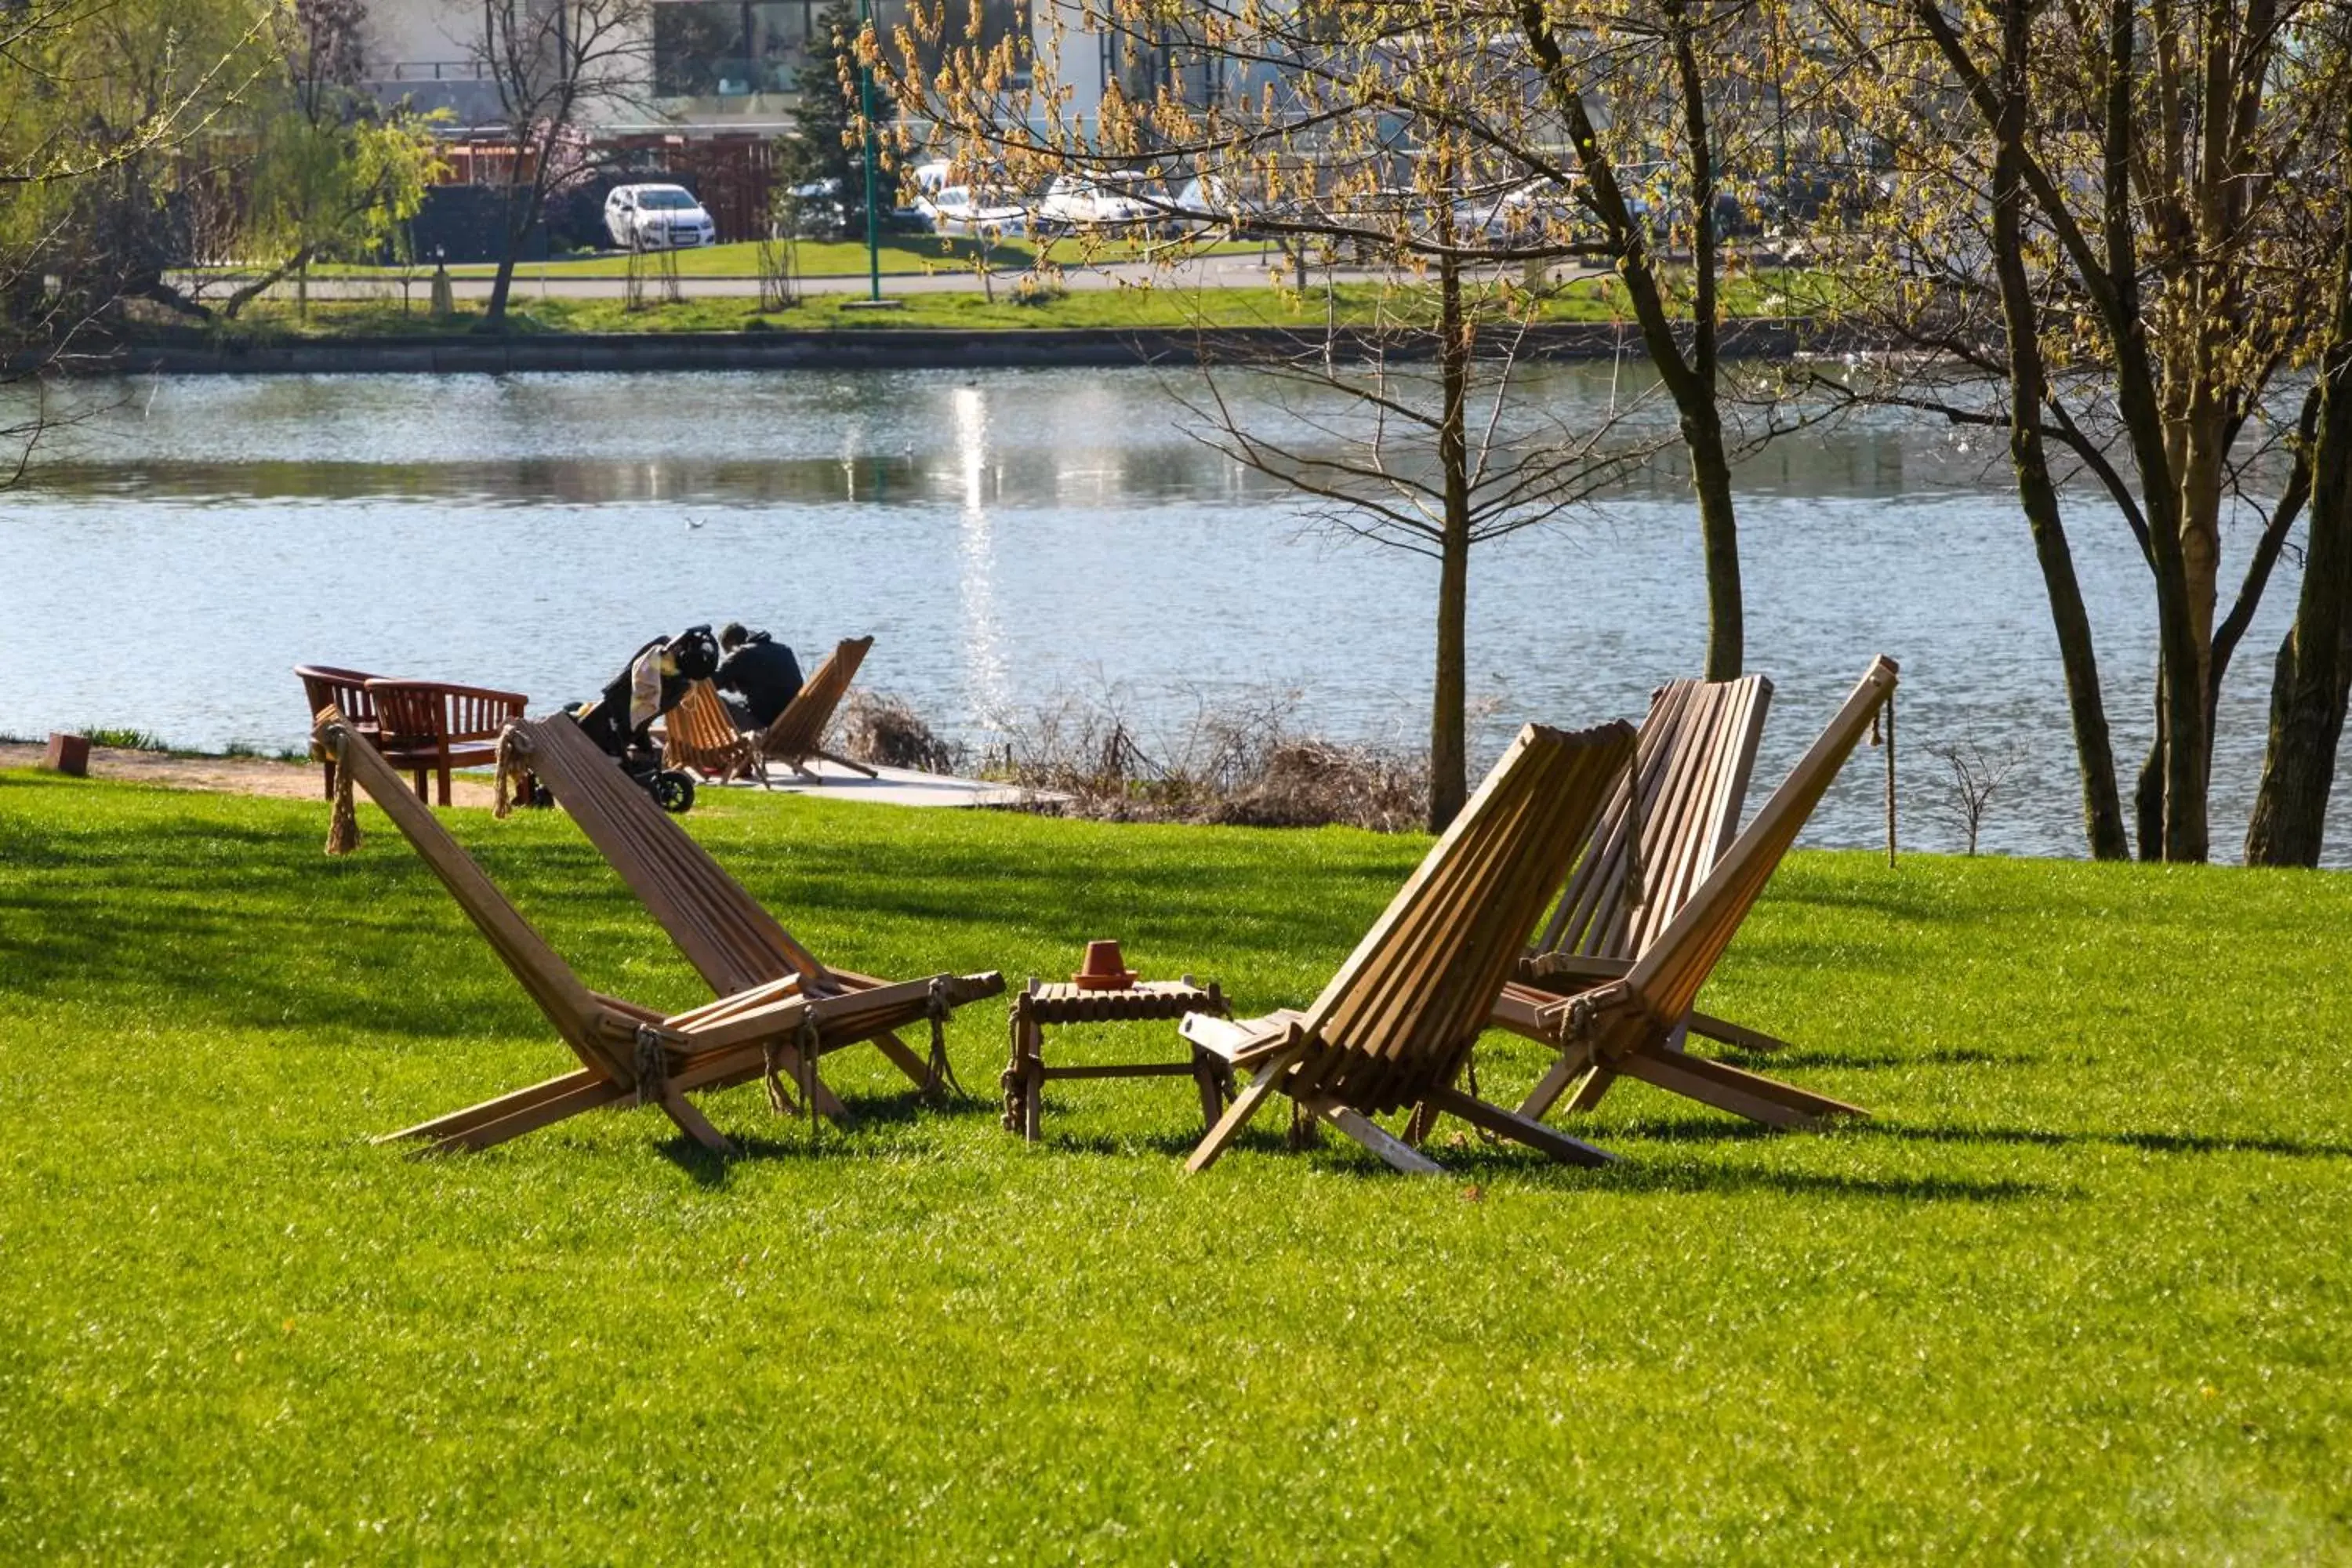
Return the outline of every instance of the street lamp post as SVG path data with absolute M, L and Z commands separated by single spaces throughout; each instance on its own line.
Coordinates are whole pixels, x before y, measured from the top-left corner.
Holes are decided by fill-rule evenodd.
M 860 102 L 864 167 L 866 236 L 869 267 L 869 300 L 878 304 L 881 299 L 878 249 L 877 161 L 874 124 L 874 85 L 871 66 L 860 56 Z M 860 0 L 861 36 L 872 26 L 872 0 Z

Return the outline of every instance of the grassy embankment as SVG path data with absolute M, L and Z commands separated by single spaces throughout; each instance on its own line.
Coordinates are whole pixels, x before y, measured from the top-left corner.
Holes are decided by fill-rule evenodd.
M 2341 1561 L 2352 1559 L 2352 1090 L 2341 1068 L 2352 879 L 2326 875 L 1807 853 L 1786 866 L 1710 992 L 1711 1005 L 1800 1042 L 1772 1069 L 1875 1109 L 1876 1121 L 1822 1135 L 1769 1136 L 1631 1085 L 1587 1127 L 1622 1163 L 1580 1173 L 1475 1142 L 1440 1146 L 1451 1180 L 1400 1179 L 1340 1142 L 1293 1155 L 1270 1126 L 1203 1178 L 1178 1173 L 1198 1115 L 1181 1081 L 1063 1086 L 1033 1151 L 981 1108 L 922 1110 L 864 1052 L 832 1073 L 864 1120 L 814 1147 L 749 1088 L 704 1102 L 748 1157 L 711 1161 L 645 1110 L 583 1118 L 484 1155 L 420 1163 L 366 1138 L 563 1068 L 567 1056 L 420 863 L 369 807 L 358 855 L 323 859 L 324 807 L 15 775 L 0 793 L 0 1560 L 669 1561 Z M 1248 1009 L 1306 1000 L 1423 847 L 1365 834 L 1130 827 L 728 795 L 697 808 L 689 826 L 818 952 L 886 975 L 995 964 L 1013 976 L 1068 970 L 1084 938 L 1118 933 L 1146 972 L 1217 975 Z M 663 1005 L 699 999 L 693 978 L 561 816 L 446 815 L 593 985 Z M 984 1005 L 950 1034 L 963 1081 L 986 1093 L 1003 1055 L 1003 1011 Z M 1160 1028 L 1060 1037 L 1066 1058 L 1166 1049 Z M 1510 1043 L 1485 1053 L 1489 1092 L 1523 1089 L 1540 1058 Z
M 885 278 L 968 271 L 986 260 L 999 270 L 1025 268 L 1038 259 L 1040 247 L 1027 238 L 1005 239 L 988 246 L 971 238 L 928 234 L 885 234 L 877 247 Z M 1152 260 L 1178 255 L 1234 257 L 1265 254 L 1271 267 L 1286 265 L 1278 253 L 1254 240 L 1178 246 L 1168 242 L 1062 237 L 1043 247 L 1045 260 L 1066 266 Z M 676 268 L 681 277 L 756 278 L 762 272 L 761 245 L 748 241 L 676 251 Z M 798 275 L 808 278 L 866 277 L 870 266 L 863 238 L 840 241 L 802 240 L 792 260 Z M 631 258 L 625 252 L 605 251 L 518 263 L 518 286 L 540 277 L 626 277 Z M 430 260 L 409 268 L 327 262 L 312 267 L 313 278 L 355 278 L 397 281 L 405 275 L 422 285 L 434 270 Z M 460 263 L 447 268 L 453 279 L 488 279 L 496 274 L 493 263 Z
M 1024 301 L 1012 279 L 1003 278 L 992 300 L 982 289 L 899 293 L 897 310 L 856 309 L 857 294 L 812 293 L 789 309 L 763 312 L 751 297 L 704 297 L 631 310 L 625 300 L 541 296 L 520 284 L 510 310 L 509 329 L 517 333 L 1050 329 L 1177 330 L 1263 326 L 1319 331 L 1329 320 L 1354 326 L 1434 315 L 1433 289 L 1349 284 L 1298 291 L 1282 287 L 1201 289 L 1138 286 L 1054 291 Z M 221 332 L 264 341 L 289 338 L 365 337 L 468 331 L 481 321 L 479 304 L 462 300 L 451 321 L 436 324 L 426 313 L 426 291 L 418 288 L 412 300 L 314 300 L 299 317 L 291 300 L 258 300 Z M 1736 279 L 1724 291 L 1725 310 L 1734 318 L 1804 314 L 1818 275 L 1773 272 Z M 1638 345 L 1621 287 L 1613 279 L 1589 279 L 1559 286 L 1542 304 L 1544 321 L 1626 323 L 1630 344 Z

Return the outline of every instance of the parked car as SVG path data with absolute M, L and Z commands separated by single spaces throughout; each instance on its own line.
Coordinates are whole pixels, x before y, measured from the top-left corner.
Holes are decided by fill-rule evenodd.
M 714 220 L 690 192 L 676 184 L 643 184 L 616 186 L 607 196 L 604 210 L 605 227 L 614 246 L 629 251 L 706 247 L 718 243 Z
M 1092 229 L 1135 229 L 1157 223 L 1162 216 L 1165 204 L 1144 201 L 1139 194 L 1145 176 L 1139 174 L 1115 172 L 1099 175 L 1063 174 L 1054 178 L 1037 209 L 1034 228 L 1042 236 Z
M 1214 174 L 1191 178 L 1177 189 L 1171 200 L 1171 225 L 1179 234 L 1217 230 L 1234 239 L 1252 234 L 1252 220 L 1256 212 L 1255 205 L 1239 197 L 1224 178 Z
M 916 207 L 936 234 L 995 238 L 1016 237 L 1028 231 L 1028 215 L 1013 192 L 994 187 L 977 187 L 959 184 L 940 187 L 936 193 L 918 198 Z

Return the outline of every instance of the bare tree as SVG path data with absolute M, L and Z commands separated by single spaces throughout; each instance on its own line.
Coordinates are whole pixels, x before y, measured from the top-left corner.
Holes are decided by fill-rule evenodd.
M 500 255 L 481 329 L 503 331 L 516 263 L 551 193 L 585 173 L 588 121 L 597 112 L 619 106 L 648 110 L 653 24 L 650 0 L 482 0 L 481 26 L 468 42 L 474 61 L 497 92 L 511 155 L 503 163 L 504 200 Z
M 1401 291 L 1381 300 L 1369 323 L 1300 334 L 1287 350 L 1234 354 L 1247 376 L 1204 369 L 1202 395 L 1182 398 L 1197 438 L 1307 498 L 1310 516 L 1333 530 L 1433 561 L 1438 570 L 1430 740 L 1430 827 L 1441 832 L 1467 800 L 1467 637 L 1471 566 L 1475 547 L 1553 521 L 1645 462 L 1670 438 L 1652 423 L 1648 437 L 1629 437 L 1613 416 L 1573 429 L 1526 393 L 1523 354 L 1534 302 L 1503 279 L 1467 277 L 1461 264 L 1445 258 L 1437 264 L 1435 321 L 1420 297 Z M 1645 397 L 1633 394 L 1623 415 Z
M 2295 619 L 2283 639 L 2274 661 L 2269 743 L 2244 849 L 2249 864 L 2315 866 L 2318 861 L 2352 679 L 2352 101 L 2340 107 L 2347 121 L 2337 146 L 2338 209 L 2330 329 L 2301 421 L 2296 476 L 2307 481 L 2311 498 L 2304 573 Z M 2340 33 L 2312 45 L 2345 50 L 2352 40 Z
M 2062 644 L 2094 853 L 2121 854 L 2125 840 L 2095 659 L 2061 519 L 2065 466 L 2097 486 L 2120 514 L 2149 571 L 2158 636 L 2155 739 L 2137 789 L 2137 835 L 2143 858 L 2206 858 L 2213 717 L 2221 680 L 2311 490 L 2309 438 L 2318 409 L 2283 379 L 2315 352 L 2328 266 L 2326 172 L 2341 153 L 2342 49 L 2322 46 L 2343 13 L 2315 0 L 2113 0 L 2103 5 L 2009 0 L 1818 0 L 1823 46 L 1811 62 L 1815 89 L 1834 103 L 1850 156 L 1876 165 L 1881 190 L 1855 246 L 1827 250 L 1847 292 L 1962 366 L 2000 378 L 2000 399 L 1905 393 L 1958 420 L 2004 428 Z M 2222 528 L 2238 512 L 2253 514 L 2257 536 L 2232 599 L 2222 595 Z M 2284 449 L 2294 460 L 2284 484 L 2248 488 Z
M 1721 404 L 1717 176 L 1748 143 L 1717 134 L 1702 103 L 1709 60 L 1752 43 L 1736 26 L 1749 7 L 1691 2 L 1664 31 L 1643 26 L 1642 6 L 1596 7 L 1572 20 L 1498 0 L 1260 5 L 1229 0 L 1178 8 L 1150 0 L 1087 0 L 1076 15 L 1122 68 L 1090 113 L 1080 110 L 1055 63 L 1077 52 L 1070 40 L 1032 60 L 1014 39 L 958 45 L 946 36 L 958 9 L 924 9 L 892 38 L 862 40 L 900 99 L 902 152 L 919 122 L 938 128 L 960 181 L 1038 190 L 1055 178 L 1132 196 L 1186 236 L 1171 254 L 1241 231 L 1276 241 L 1300 271 L 1346 257 L 1371 272 L 1374 300 L 1340 312 L 1328 291 L 1326 330 L 1261 366 L 1293 392 L 1308 383 L 1354 415 L 1320 432 L 1298 430 L 1297 404 L 1234 398 L 1213 377 L 1202 427 L 1224 449 L 1316 499 L 1337 525 L 1430 556 L 1438 563 L 1431 816 L 1442 826 L 1466 796 L 1463 651 L 1471 546 L 1548 518 L 1678 437 L 1699 477 L 1710 595 L 1709 673 L 1738 673 L 1742 634 L 1727 473 L 1737 445 Z M 1607 263 L 1625 281 L 1675 414 L 1628 442 L 1622 430 L 1550 430 L 1518 395 L 1518 350 L 1547 310 L 1549 268 L 1578 261 Z M 1645 142 L 1670 154 L 1646 160 L 1635 195 L 1630 161 Z M 1082 249 L 1118 237 L 1079 229 Z M 1692 258 L 1671 273 L 1662 258 L 1675 250 Z M 1591 100 L 1606 92 L 1612 110 L 1603 125 Z M 1672 91 L 1654 87 L 1662 59 Z
M 1937 748 L 1937 753 L 1948 773 L 1939 806 L 1962 831 L 1968 856 L 1978 854 L 1980 831 L 1994 798 L 2002 791 L 2021 761 L 2014 748 L 2004 747 L 1989 753 L 1972 733 L 1959 742 Z

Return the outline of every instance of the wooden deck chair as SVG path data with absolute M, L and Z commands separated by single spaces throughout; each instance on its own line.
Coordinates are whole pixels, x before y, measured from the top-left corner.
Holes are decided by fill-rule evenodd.
M 515 753 L 512 765 L 527 769 L 547 787 L 717 995 L 728 994 L 783 983 L 814 998 L 897 990 L 873 977 L 829 968 L 800 943 L 672 817 L 662 811 L 568 717 L 559 716 L 510 725 L 506 742 Z M 931 1024 L 931 1056 L 927 1062 L 898 1039 L 892 1024 L 860 1036 L 839 1032 L 824 1043 L 819 1054 L 869 1040 L 921 1090 L 935 1091 L 949 1077 L 941 1030 L 953 1007 L 1004 990 L 1001 973 L 940 975 L 911 984 L 934 994 L 931 1010 L 899 1022 Z M 805 1084 L 820 1112 L 845 1121 L 845 1107 L 816 1079 L 810 1062 Z
M 823 742 L 837 709 L 874 639 L 868 637 L 843 640 L 814 670 L 791 702 L 760 738 L 760 752 L 765 761 L 781 762 L 803 777 L 815 777 L 806 764 L 813 757 L 829 761 L 872 778 L 878 776 L 875 769 L 823 748 Z
M 1566 1162 L 1596 1165 L 1610 1158 L 1603 1152 L 1458 1089 L 1454 1081 L 1543 910 L 1633 752 L 1634 731 L 1618 721 L 1574 735 L 1533 725 L 1524 728 L 1473 797 L 1310 1007 L 1239 1023 L 1195 1013 L 1181 1023 L 1184 1037 L 1254 1075 L 1186 1163 L 1194 1173 L 1213 1163 L 1276 1089 L 1290 1096 L 1304 1113 L 1336 1126 L 1399 1170 L 1426 1174 L 1441 1167 L 1370 1119 L 1403 1107 L 1452 1114 Z
M 668 768 L 690 768 L 707 779 L 722 783 L 751 775 L 765 783 L 765 763 L 760 749 L 761 736 L 738 731 L 732 711 L 708 679 L 692 682 L 678 703 L 665 718 L 664 762 Z
M 1877 658 L 1811 747 L 1641 955 L 1615 977 L 1596 976 L 1590 960 L 1552 953 L 1523 960 L 1517 980 L 1555 998 L 1511 1026 L 1565 1042 L 1563 1053 L 1518 1110 L 1523 1116 L 1540 1117 L 1566 1093 L 1572 1110 L 1592 1107 L 1619 1076 L 1629 1076 L 1760 1122 L 1780 1126 L 1811 1126 L 1834 1114 L 1867 1114 L 1859 1108 L 1689 1053 L 1680 1049 L 1696 996 L 1842 765 L 1895 691 L 1899 672 L 1893 659 Z M 1498 1021 L 1510 1011 L 1522 988 L 1515 985 L 1497 1005 Z
M 719 1089 L 786 1071 L 811 1086 L 817 1057 L 845 1042 L 869 1037 L 936 1014 L 943 978 L 820 995 L 805 991 L 798 973 L 673 1016 L 590 990 L 528 922 L 370 742 L 331 709 L 318 719 L 313 742 L 339 763 L 339 777 L 362 786 L 410 842 L 579 1058 L 578 1070 L 378 1139 L 419 1141 L 430 1151 L 484 1148 L 593 1109 L 631 1102 L 657 1104 L 688 1137 L 722 1153 L 732 1147 L 686 1097 L 690 1090 Z M 1000 975 L 964 977 L 984 993 L 1002 990 Z M 348 821 L 348 795 L 338 797 L 337 816 Z
M 1748 675 L 1730 681 L 1675 680 L 1656 689 L 1639 734 L 1639 766 L 1614 793 L 1530 956 L 1554 955 L 1553 976 L 1581 972 L 1597 980 L 1621 976 L 1666 927 L 1709 873 L 1738 827 L 1773 689 L 1767 678 Z M 1781 1048 L 1783 1041 L 1695 1010 L 1689 1019 L 1689 1032 L 1759 1052 Z M 1513 1028 L 1556 997 L 1516 984 L 1507 989 L 1497 1024 Z

